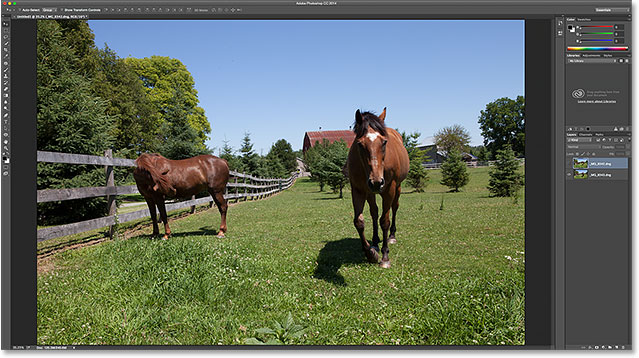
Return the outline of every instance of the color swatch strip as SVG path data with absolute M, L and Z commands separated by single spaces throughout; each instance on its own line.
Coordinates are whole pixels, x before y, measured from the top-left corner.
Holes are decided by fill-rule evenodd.
M 625 46 L 627 47 L 567 47 L 567 51 L 627 51 L 629 47 Z

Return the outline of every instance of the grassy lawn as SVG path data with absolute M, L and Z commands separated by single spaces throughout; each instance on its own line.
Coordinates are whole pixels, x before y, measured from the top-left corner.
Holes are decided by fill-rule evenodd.
M 168 242 L 149 238 L 150 225 L 138 236 L 60 253 L 54 256 L 54 269 L 41 273 L 38 278 L 38 344 L 121 344 L 224 345 L 242 344 L 251 337 L 270 338 L 255 330 L 271 326 L 290 313 L 295 323 L 305 327 L 303 335 L 286 341 L 295 344 L 387 344 L 452 345 L 494 344 L 520 345 L 524 343 L 524 198 L 515 203 L 511 198 L 490 198 L 485 188 L 488 181 L 487 168 L 471 169 L 471 182 L 459 193 L 445 193 L 446 189 L 438 184 L 440 174 L 438 170 L 429 171 L 431 181 L 425 193 L 413 193 L 410 188 L 404 188 L 397 220 L 397 244 L 390 246 L 391 269 L 385 270 L 366 262 L 354 227 L 350 192 L 345 190 L 345 199 L 338 199 L 336 194 L 318 191 L 318 186 L 303 177 L 290 189 L 269 199 L 242 203 L 229 208 L 228 233 L 224 240 L 215 237 L 220 218 L 215 208 L 171 222 L 173 236 Z M 371 237 L 370 216 L 366 216 L 366 236 Z M 439 210 L 443 194 L 445 209 Z

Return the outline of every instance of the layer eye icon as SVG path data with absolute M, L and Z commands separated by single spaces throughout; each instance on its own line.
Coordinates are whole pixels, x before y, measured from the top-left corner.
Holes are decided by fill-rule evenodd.
M 585 91 L 582 89 L 576 89 L 572 91 L 572 97 L 575 98 L 579 99 L 584 97 L 585 95 Z

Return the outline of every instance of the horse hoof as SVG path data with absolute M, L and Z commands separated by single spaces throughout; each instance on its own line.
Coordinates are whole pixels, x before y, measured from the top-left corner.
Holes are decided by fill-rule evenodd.
M 166 235 L 165 234 L 162 238 L 162 240 L 166 241 L 167 239 L 168 241 L 168 236 Z
M 225 238 L 225 234 L 223 233 L 218 233 L 216 237 L 219 238 Z
M 392 236 L 388 238 L 388 243 L 391 244 L 396 244 L 397 242 L 397 241 L 394 236 Z
M 382 268 L 390 268 L 391 266 L 390 261 L 383 261 L 379 263 L 379 266 Z

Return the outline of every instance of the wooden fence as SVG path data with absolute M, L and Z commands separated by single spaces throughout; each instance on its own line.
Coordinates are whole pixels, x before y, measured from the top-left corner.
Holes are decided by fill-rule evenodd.
M 37 230 L 37 241 L 39 242 L 55 238 L 84 232 L 109 226 L 109 235 L 113 234 L 114 225 L 118 223 L 124 223 L 151 216 L 147 209 L 121 214 L 116 213 L 115 197 L 119 195 L 139 193 L 136 185 L 124 186 L 115 186 L 113 166 L 135 167 L 135 161 L 131 159 L 119 158 L 113 158 L 111 150 L 107 150 L 103 156 L 37 151 L 37 162 L 99 165 L 105 166 L 106 186 L 100 187 L 88 187 L 64 189 L 45 189 L 37 191 L 37 203 L 106 196 L 109 211 L 108 216 L 79 222 L 44 228 Z M 251 199 L 255 200 L 264 198 L 291 187 L 300 173 L 295 172 L 289 178 L 283 179 L 260 178 L 230 170 L 230 179 L 224 195 L 226 199 L 245 200 Z M 190 200 L 165 204 L 167 212 L 190 207 L 192 214 L 195 210 L 196 205 L 205 204 L 214 205 L 211 196 L 196 199 L 194 195 Z
M 492 166 L 497 162 L 493 160 L 494 161 L 471 161 L 465 162 L 467 167 L 485 167 Z M 422 164 L 422 166 L 426 169 L 440 169 L 443 163 L 430 163 L 426 164 Z M 525 159 L 523 158 L 519 158 L 517 159 L 520 165 L 524 165 L 525 163 Z

